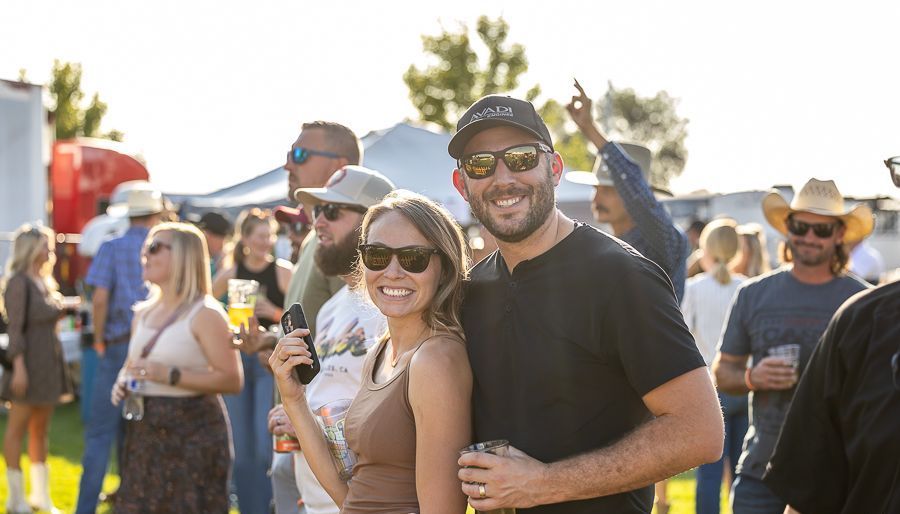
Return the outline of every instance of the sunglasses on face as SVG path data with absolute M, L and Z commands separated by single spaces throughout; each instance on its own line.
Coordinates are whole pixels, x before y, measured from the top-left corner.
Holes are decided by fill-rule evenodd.
M 400 266 L 406 271 L 412 273 L 420 273 L 426 270 L 430 262 L 431 255 L 440 253 L 437 249 L 419 246 L 412 246 L 400 248 L 393 248 L 375 245 L 366 244 L 359 247 L 359 252 L 364 266 L 371 271 L 380 271 L 386 269 L 390 263 L 393 255 L 396 255 Z
M 163 249 L 172 250 L 172 245 L 159 241 L 155 241 L 151 242 L 147 247 L 147 253 L 150 255 L 155 255 Z
M 502 159 L 509 170 L 513 172 L 523 172 L 536 168 L 539 158 L 539 153 L 551 153 L 553 149 L 542 143 L 534 143 L 514 146 L 495 152 L 478 152 L 465 155 L 459 160 L 459 165 L 470 178 L 476 179 L 487 178 L 495 173 L 498 161 Z
M 790 233 L 797 236 L 803 236 L 807 234 L 810 229 L 812 229 L 815 236 L 819 238 L 829 238 L 833 235 L 835 228 L 839 226 L 841 222 L 829 223 L 809 223 L 798 221 L 791 217 L 787 222 L 787 228 Z
M 314 155 L 331 158 L 340 158 L 341 156 L 335 153 L 323 151 L 314 150 L 302 147 L 293 147 L 288 153 L 288 157 L 294 164 L 302 164 L 308 160 L 310 156 L 314 156 Z
M 324 215 L 326 220 L 331 221 L 336 221 L 340 215 L 340 210 L 344 209 L 363 214 L 368 210 L 365 207 L 346 204 L 325 203 L 314 206 L 313 210 L 314 220 L 324 213 Z
M 900 156 L 885 159 L 884 163 L 889 170 L 891 177 L 893 182 L 896 187 L 900 187 Z

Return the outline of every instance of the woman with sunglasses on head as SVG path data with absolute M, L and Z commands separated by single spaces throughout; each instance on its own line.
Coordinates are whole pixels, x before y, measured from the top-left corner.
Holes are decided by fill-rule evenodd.
M 31 512 L 30 504 L 43 510 L 56 511 L 49 496 L 46 460 L 48 453 L 48 433 L 51 416 L 55 406 L 73 398 L 73 386 L 64 360 L 60 341 L 56 332 L 56 324 L 64 311 L 57 284 L 52 276 L 55 234 L 49 228 L 26 225 L 17 229 L 11 251 L 0 306 L 8 323 L 8 336 L 7 359 L 12 362 L 12 369 L 4 369 L 0 398 L 10 402 L 4 442 L 4 451 L 8 484 L 7 511 L 12 513 Z M 29 436 L 28 450 L 30 461 L 31 495 L 26 503 L 20 461 L 21 445 L 27 429 Z
M 246 351 L 241 354 L 245 385 L 239 395 L 226 395 L 225 400 L 231 425 L 234 444 L 234 481 L 240 508 L 250 512 L 266 512 L 271 500 L 271 482 L 266 473 L 270 466 L 272 455 L 271 437 L 267 428 L 267 415 L 273 404 L 273 380 L 271 374 L 265 370 L 251 347 L 241 345 L 241 349 Z M 230 279 L 256 280 L 260 285 L 255 307 L 255 314 L 260 328 L 267 329 L 280 320 L 286 290 L 291 278 L 291 268 L 288 262 L 274 258 L 272 254 L 276 239 L 277 223 L 270 211 L 253 208 L 242 212 L 237 219 L 237 232 L 232 259 L 233 265 L 218 272 L 213 284 L 213 294 L 217 299 L 226 295 Z M 247 329 L 257 329 L 253 325 Z
M 231 451 L 228 423 L 220 394 L 238 394 L 242 385 L 240 360 L 232 344 L 232 335 L 220 303 L 211 296 L 208 252 L 203 234 L 191 224 L 165 223 L 151 229 L 142 255 L 144 279 L 153 284 L 150 299 L 136 307 L 127 361 L 112 392 L 112 402 L 117 405 L 128 396 L 126 381 L 139 388 L 143 409 L 142 419 L 127 422 L 120 486 L 115 508 L 118 514 L 177 512 L 227 513 L 229 508 L 228 485 Z
M 457 478 L 459 449 L 470 443 L 472 377 L 462 337 L 459 313 L 469 260 L 463 233 L 446 209 L 420 195 L 406 191 L 395 191 L 367 211 L 362 226 L 357 288 L 366 294 L 387 319 L 388 331 L 368 353 L 360 389 L 346 416 L 344 428 L 348 446 L 358 457 L 350 483 L 341 481 L 326 443 L 305 398 L 304 388 L 294 376 L 293 366 L 311 364 L 310 354 L 301 338 L 307 331 L 295 330 L 279 341 L 270 361 L 289 416 L 299 436 L 302 449 L 317 478 L 344 514 L 367 512 L 464 513 L 466 502 Z

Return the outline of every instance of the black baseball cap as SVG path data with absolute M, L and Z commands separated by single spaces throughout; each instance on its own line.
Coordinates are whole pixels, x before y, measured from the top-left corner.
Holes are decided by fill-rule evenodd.
M 224 237 L 230 235 L 233 229 L 230 221 L 221 213 L 214 211 L 208 211 L 202 215 L 200 219 L 196 224 L 201 230 L 205 230 L 213 234 Z
M 502 95 L 487 95 L 476 101 L 463 115 L 457 123 L 457 132 L 452 138 L 448 146 L 448 151 L 451 157 L 459 159 L 468 141 L 481 131 L 498 126 L 511 126 L 532 134 L 552 148 L 553 143 L 548 129 L 531 102 Z

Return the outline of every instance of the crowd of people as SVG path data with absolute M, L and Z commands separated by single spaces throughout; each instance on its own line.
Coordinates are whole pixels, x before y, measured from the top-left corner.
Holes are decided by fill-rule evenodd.
M 93 382 L 76 513 L 94 513 L 100 500 L 112 502 L 116 513 L 227 513 L 233 501 L 246 514 L 464 513 L 467 504 L 480 512 L 588 513 L 667 512 L 666 479 L 697 467 L 696 512 L 718 514 L 724 482 L 733 513 L 900 512 L 898 351 L 900 294 L 896 282 L 876 288 L 848 270 L 852 254 L 874 230 L 874 215 L 864 204 L 847 207 L 834 181 L 810 179 L 790 202 L 774 191 L 760 205 L 768 225 L 783 236 L 778 268 L 771 270 L 763 226 L 722 216 L 678 228 L 648 179 L 653 154 L 640 145 L 611 141 L 593 121 L 591 99 L 577 83 L 568 113 L 598 154 L 593 172 L 568 172 L 541 117 L 528 101 L 501 95 L 483 96 L 462 115 L 447 149 L 458 165 L 448 177 L 497 248 L 475 264 L 466 234 L 445 207 L 417 193 L 399 189 L 381 172 L 365 167 L 361 140 L 342 123 L 306 122 L 286 157 L 288 199 L 297 207 L 244 210 L 233 225 L 226 213 L 209 211 L 193 222 L 166 220 L 163 196 L 149 185 L 128 192 L 128 231 L 101 244 L 85 280 L 92 290 L 93 348 L 101 358 Z M 10 342 L 0 396 L 11 404 L 4 442 L 8 487 L 7 511 L 52 510 L 47 471 L 47 429 L 54 406 L 72 398 L 73 389 L 54 324 L 66 309 L 51 275 L 55 235 L 45 227 L 26 225 L 18 230 L 2 288 Z M 569 218 L 556 207 L 555 188 L 562 179 L 593 186 L 592 213 L 609 233 Z M 252 318 L 229 324 L 229 281 L 253 280 L 259 285 Z M 121 483 L 117 492 L 102 496 L 102 483 L 115 445 Z M 280 319 L 298 302 L 309 325 L 281 330 Z M 32 494 L 27 498 L 19 458 L 27 433 Z M 884 161 L 900 188 L 900 157 Z M 295 439 L 291 451 L 273 447 L 273 439 Z M 342 417 L 335 426 L 324 420 L 337 411 Z M 319 372 L 310 382 L 301 370 Z

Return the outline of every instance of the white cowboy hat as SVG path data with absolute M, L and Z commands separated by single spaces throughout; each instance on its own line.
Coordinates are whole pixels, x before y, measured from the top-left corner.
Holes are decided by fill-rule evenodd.
M 866 204 L 857 204 L 849 209 L 845 208 L 844 200 L 833 180 L 823 181 L 811 178 L 794 197 L 790 204 L 776 191 L 771 192 L 763 198 L 762 205 L 763 212 L 770 225 L 783 235 L 787 235 L 787 217 L 794 212 L 804 212 L 835 217 L 841 220 L 845 226 L 844 242 L 850 243 L 864 239 L 874 230 L 874 217 L 871 209 Z
M 571 171 L 565 174 L 565 179 L 573 183 L 592 186 L 615 186 L 608 167 L 599 153 L 595 160 L 592 171 Z M 627 155 L 639 165 L 645 180 L 649 181 L 650 170 L 652 162 L 652 152 L 646 147 L 641 145 L 629 143 L 617 143 L 624 150 Z M 650 185 L 654 192 L 669 196 L 673 196 L 668 190 Z
M 164 210 L 165 206 L 161 192 L 147 181 L 129 181 L 118 184 L 111 197 L 111 203 L 107 210 L 107 214 L 114 217 L 134 217 L 160 213 Z

